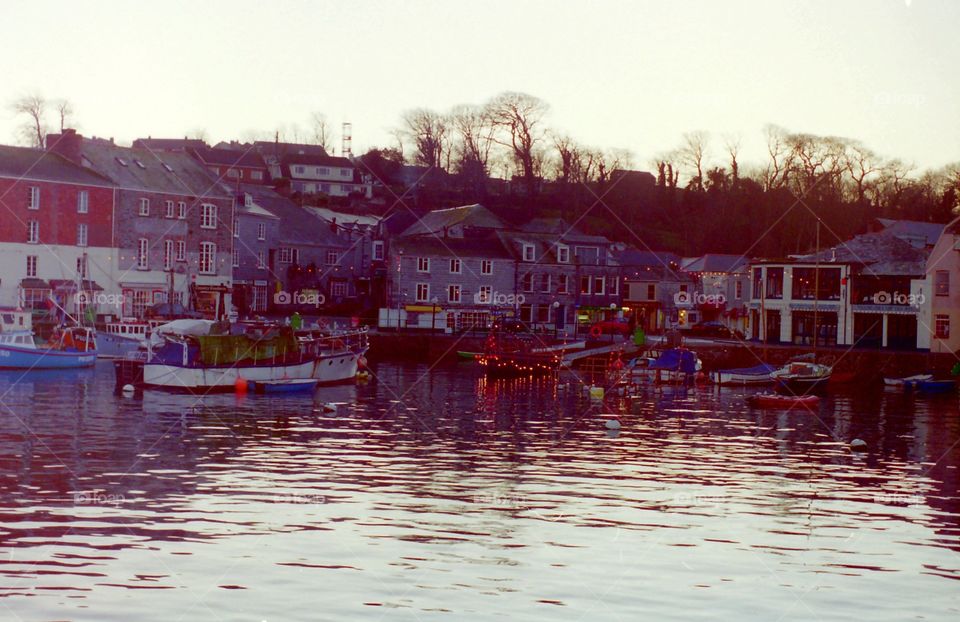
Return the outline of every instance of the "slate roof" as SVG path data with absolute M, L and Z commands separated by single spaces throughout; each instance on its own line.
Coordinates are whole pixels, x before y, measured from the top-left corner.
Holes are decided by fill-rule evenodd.
M 743 268 L 750 261 L 742 255 L 732 254 L 706 254 L 699 257 L 693 258 L 680 265 L 682 270 L 688 272 L 702 272 L 731 273 L 736 272 Z
M 184 151 L 207 148 L 207 144 L 202 140 L 198 139 L 178 138 L 155 138 L 149 137 L 135 140 L 132 145 L 133 148 L 142 149 L 148 149 L 156 151 Z
M 201 197 L 224 198 L 232 195 L 223 191 L 205 167 L 188 154 L 181 152 L 159 152 L 118 146 L 108 141 L 97 139 L 83 139 L 81 149 L 82 157 L 89 162 L 93 169 L 111 179 L 122 189 L 132 189 L 175 194 L 189 194 Z
M 917 248 L 887 230 L 881 232 L 862 234 L 834 247 L 817 253 L 798 257 L 800 260 L 808 262 L 818 260 L 824 263 L 846 263 L 863 264 L 865 273 L 876 275 L 925 275 L 928 252 Z
M 479 204 L 430 211 L 422 216 L 401 234 L 403 237 L 434 234 L 443 236 L 444 230 L 457 225 L 468 227 L 496 229 L 505 229 L 505 223 L 488 209 Z
M 537 217 L 520 226 L 520 231 L 532 233 L 547 234 L 564 243 L 568 242 L 572 243 L 576 242 L 606 245 L 611 243 L 606 237 L 587 234 L 566 222 L 564 219 L 552 217 Z
M 286 142 L 264 141 L 255 141 L 252 146 L 257 151 L 265 156 L 269 155 L 278 158 L 288 155 L 299 154 L 306 154 L 322 156 L 326 156 L 327 152 L 322 146 L 318 145 L 291 143 Z
M 391 246 L 393 250 L 398 251 L 403 250 L 405 254 L 416 255 L 427 255 L 457 257 L 503 258 L 513 260 L 513 255 L 504 244 L 495 231 L 483 235 L 466 238 L 438 238 L 433 236 L 413 237 L 401 237 L 394 240 Z
M 938 223 L 934 223 L 908 220 L 899 220 L 882 218 L 878 218 L 877 222 L 883 227 L 883 231 L 891 233 L 897 237 L 909 242 L 913 240 L 922 240 L 926 246 L 934 246 L 942 233 L 946 225 Z
M 354 168 L 354 164 L 348 158 L 334 156 L 314 154 L 296 154 L 286 154 L 280 157 L 281 166 L 288 167 L 291 165 L 301 165 L 318 166 L 339 167 Z
M 374 227 L 378 225 L 382 219 L 380 216 L 349 214 L 351 213 L 339 212 L 321 207 L 306 207 L 318 217 L 329 223 L 335 220 L 338 225 L 345 226 L 358 225 L 361 227 Z
M 350 243 L 329 230 L 329 226 L 307 209 L 298 205 L 291 200 L 265 187 L 246 184 L 243 189 L 251 194 L 256 205 L 279 218 L 279 239 L 282 243 L 305 246 L 349 247 Z
M 196 157 L 206 164 L 247 167 L 266 168 L 266 164 L 260 154 L 251 150 L 239 150 L 208 148 L 196 149 L 192 151 Z
M 73 163 L 59 155 L 42 150 L 22 147 L 0 146 L 0 177 L 17 178 L 22 177 L 39 180 L 103 186 L 114 186 L 113 182 L 108 178 L 86 168 Z

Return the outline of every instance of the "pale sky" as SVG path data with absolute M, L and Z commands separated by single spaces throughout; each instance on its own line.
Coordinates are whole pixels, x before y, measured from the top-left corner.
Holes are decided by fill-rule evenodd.
M 707 130 L 714 136 L 713 155 L 720 158 L 723 135 L 741 135 L 745 160 L 763 158 L 762 126 L 772 122 L 792 130 L 859 138 L 881 154 L 933 168 L 960 158 L 960 2 L 945 0 L 682 2 L 545 1 L 264 1 L 65 2 L 34 0 L 0 5 L 0 142 L 13 142 L 16 124 L 7 104 L 21 94 L 37 91 L 49 98 L 66 97 L 75 104 L 80 132 L 128 142 L 140 136 L 177 137 L 203 127 L 214 142 L 291 123 L 305 124 L 312 111 L 323 111 L 338 132 L 341 121 L 353 123 L 354 153 L 393 142 L 389 134 L 404 109 L 422 106 L 443 110 L 458 103 L 480 103 L 503 90 L 526 91 L 551 103 L 548 122 L 587 144 L 631 149 L 636 168 L 647 169 L 653 156 L 678 145 L 684 131 Z

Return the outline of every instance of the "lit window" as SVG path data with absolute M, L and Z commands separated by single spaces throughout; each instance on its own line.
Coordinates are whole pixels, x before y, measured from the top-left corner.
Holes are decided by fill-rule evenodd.
M 943 270 L 938 270 L 935 274 L 935 296 L 949 296 L 949 271 Z
M 461 300 L 461 287 L 458 283 L 454 285 L 449 285 L 447 298 L 449 303 L 459 303 Z

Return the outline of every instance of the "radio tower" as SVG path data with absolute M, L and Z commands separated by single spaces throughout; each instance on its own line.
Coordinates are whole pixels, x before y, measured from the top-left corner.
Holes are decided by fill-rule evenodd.
M 352 124 L 349 122 L 342 122 L 342 135 L 341 156 L 352 160 Z

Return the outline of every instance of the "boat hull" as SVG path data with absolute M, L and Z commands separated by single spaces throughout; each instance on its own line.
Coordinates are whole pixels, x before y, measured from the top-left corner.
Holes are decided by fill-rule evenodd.
M 102 332 L 97 334 L 97 356 L 101 358 L 123 358 L 134 352 L 136 352 L 143 342 L 141 339 L 122 336 L 111 333 L 106 333 Z
M 822 376 L 820 377 L 784 377 L 776 379 L 777 383 L 777 389 L 789 394 L 798 395 L 802 395 L 825 390 L 830 380 L 830 376 Z
M 819 404 L 820 398 L 814 395 L 808 395 L 795 397 L 775 394 L 759 394 L 753 396 L 748 400 L 750 405 L 755 407 L 762 408 L 789 409 L 815 406 Z
M 147 387 L 192 391 L 234 391 L 238 378 L 257 383 L 263 382 L 268 383 L 286 380 L 313 379 L 319 384 L 332 384 L 351 381 L 356 377 L 359 361 L 363 352 L 343 351 L 288 364 L 274 365 L 237 365 L 194 367 L 148 362 L 143 365 L 143 385 Z
M 770 373 L 749 374 L 727 371 L 710 372 L 711 381 L 722 386 L 738 386 L 761 385 L 773 383 Z
M 98 351 L 92 350 L 86 352 L 57 350 L 38 348 L 21 348 L 5 345 L 0 345 L 0 369 L 70 369 L 94 366 Z

